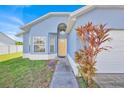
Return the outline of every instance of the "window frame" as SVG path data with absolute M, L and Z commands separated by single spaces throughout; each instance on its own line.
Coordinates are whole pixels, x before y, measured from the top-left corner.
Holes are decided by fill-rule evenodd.
M 46 51 L 46 41 L 48 39 L 44 36 L 33 36 L 33 52 L 36 53 L 45 53 Z M 44 46 L 45 51 L 44 52 L 36 51 L 35 50 L 35 46 L 36 46 L 39 45 Z M 42 44 L 35 44 L 35 37 L 36 39 L 39 38 L 44 41 L 44 45 Z

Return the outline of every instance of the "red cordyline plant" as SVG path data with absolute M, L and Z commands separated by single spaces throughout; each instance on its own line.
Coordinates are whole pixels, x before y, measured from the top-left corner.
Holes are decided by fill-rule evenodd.
M 108 46 L 102 46 L 102 44 L 106 42 L 111 40 L 111 36 L 110 38 L 108 32 L 110 31 L 104 27 L 106 26 L 104 25 L 93 25 L 92 22 L 90 22 L 83 26 L 81 26 L 76 29 L 77 33 L 77 34 L 81 40 L 83 45 L 83 48 L 76 52 L 75 55 L 75 60 L 79 65 L 79 70 L 80 74 L 84 79 L 87 83 L 87 87 L 94 87 L 93 80 L 94 75 L 95 77 L 96 69 L 95 65 L 96 63 L 96 58 L 99 53 L 104 50 L 107 50 L 112 47 Z

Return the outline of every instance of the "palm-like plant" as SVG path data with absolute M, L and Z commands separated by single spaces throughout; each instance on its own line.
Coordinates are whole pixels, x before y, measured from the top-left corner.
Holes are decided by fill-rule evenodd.
M 101 46 L 104 42 L 109 41 L 111 40 L 111 36 L 110 38 L 108 32 L 110 31 L 104 27 L 106 26 L 104 25 L 93 25 L 91 22 L 85 25 L 86 26 L 81 26 L 76 29 L 77 33 L 77 34 L 81 40 L 84 47 L 75 53 L 75 60 L 79 65 L 79 70 L 81 75 L 85 80 L 86 82 L 87 80 L 87 87 L 93 87 L 93 82 L 92 78 L 95 76 L 96 70 L 95 63 L 96 65 L 96 58 L 99 53 L 104 50 L 109 50 L 107 49 L 112 47 L 108 46 Z

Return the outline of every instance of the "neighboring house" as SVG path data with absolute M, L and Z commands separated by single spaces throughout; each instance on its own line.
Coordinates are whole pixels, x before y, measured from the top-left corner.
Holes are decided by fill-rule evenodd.
M 18 42 L 7 35 L 1 32 L 0 33 L 0 55 L 7 54 L 15 53 L 18 52 L 22 52 L 23 48 L 23 46 L 21 45 L 16 45 L 16 42 Z
M 100 24 L 106 24 L 107 28 L 111 29 L 110 34 L 113 40 L 109 43 L 108 44 L 113 47 L 112 48 L 109 52 L 102 53 L 98 56 L 97 61 L 97 65 L 96 65 L 98 70 L 97 73 L 124 73 L 124 6 L 85 6 L 80 9 L 75 11 L 71 13 L 63 12 L 55 12 L 49 13 L 29 23 L 22 27 L 20 28 L 24 31 L 17 35 L 23 35 L 24 48 L 23 49 L 24 54 L 23 57 L 25 58 L 29 58 L 33 60 L 41 59 L 42 60 L 46 60 L 54 58 L 57 56 L 67 56 L 75 74 L 75 75 L 79 75 L 78 74 L 77 66 L 74 60 L 75 52 L 79 50 L 82 46 L 80 45 L 82 45 L 76 33 L 75 29 L 79 26 L 84 25 L 89 22 L 92 22 L 97 25 Z M 62 23 L 64 24 L 59 24 Z
M 16 43 L 17 42 L 5 34 L 1 32 L 0 33 L 0 45 L 15 45 Z

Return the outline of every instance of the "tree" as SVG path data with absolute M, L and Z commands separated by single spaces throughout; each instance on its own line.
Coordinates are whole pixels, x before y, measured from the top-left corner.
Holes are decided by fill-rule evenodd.
M 21 42 L 16 42 L 16 45 L 23 45 L 23 43 Z
M 110 38 L 108 33 L 109 31 L 110 30 L 105 28 L 105 25 L 93 25 L 92 22 L 90 22 L 86 24 L 86 25 L 78 27 L 76 30 L 77 32 L 77 34 L 82 42 L 83 46 L 82 49 L 81 49 L 75 53 L 75 60 L 79 65 L 79 70 L 80 74 L 84 79 L 87 83 L 87 87 L 93 87 L 93 77 L 95 76 L 96 70 L 95 63 L 96 65 L 96 58 L 98 54 L 104 50 L 107 50 L 112 47 L 108 46 L 102 46 L 102 44 L 106 42 L 111 40 L 111 36 Z

